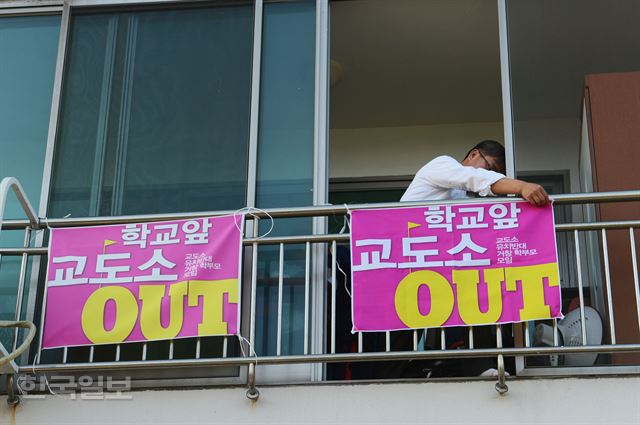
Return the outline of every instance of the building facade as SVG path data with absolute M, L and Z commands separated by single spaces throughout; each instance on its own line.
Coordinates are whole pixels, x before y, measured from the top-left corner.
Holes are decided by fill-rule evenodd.
M 0 406 L 2 423 L 222 422 L 293 423 L 491 423 L 520 421 L 526 423 L 638 423 L 640 419 L 640 301 L 636 254 L 640 196 L 637 140 L 640 133 L 640 5 L 637 1 L 395 0 L 183 0 L 14 0 L 0 2 L 0 176 L 17 178 L 39 219 L 26 220 L 24 206 L 8 193 L 0 240 L 0 320 L 29 320 L 41 328 L 48 229 L 246 212 L 243 263 L 241 339 L 221 337 L 41 350 L 37 337 L 17 362 L 18 371 L 2 399 L 12 400 L 22 391 L 21 404 Z M 584 319 L 577 341 L 570 341 L 558 321 L 548 322 L 552 341 L 543 342 L 533 323 L 491 329 L 492 345 L 451 350 L 444 329 L 435 336 L 443 350 L 425 350 L 417 332 L 412 352 L 399 349 L 388 335 L 349 334 L 348 279 L 339 266 L 339 248 L 349 241 L 344 214 L 356 204 L 396 204 L 414 173 L 431 158 L 444 153 L 461 159 L 471 146 L 487 138 L 506 145 L 507 175 L 540 183 L 553 195 L 564 312 L 596 310 L 603 336 L 592 340 Z M 497 376 L 480 377 L 454 372 L 440 377 L 379 373 L 389 361 L 474 362 L 473 355 L 497 362 Z M 121 397 L 85 397 L 84 389 L 99 387 L 107 377 L 127 384 Z M 10 352 L 24 335 L 6 328 L 0 338 Z

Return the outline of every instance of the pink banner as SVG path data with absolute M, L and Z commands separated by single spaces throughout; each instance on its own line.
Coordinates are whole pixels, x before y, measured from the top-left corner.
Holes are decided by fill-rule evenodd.
M 453 204 L 422 207 L 351 211 L 352 297 L 353 331 L 378 331 L 519 322 L 529 320 L 562 317 L 558 267 L 552 206 L 534 207 L 523 201 L 494 203 Z
M 239 329 L 240 271 L 242 228 L 244 221 L 241 216 L 223 216 L 174 221 L 76 228 L 53 229 L 50 235 L 43 348 L 157 340 L 203 336 L 237 334 Z

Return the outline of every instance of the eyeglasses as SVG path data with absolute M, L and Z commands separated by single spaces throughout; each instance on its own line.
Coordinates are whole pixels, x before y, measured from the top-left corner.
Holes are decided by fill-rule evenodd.
M 477 150 L 477 151 L 487 165 L 488 170 L 496 172 L 500 172 L 497 169 L 497 167 L 492 166 L 483 153 L 479 150 Z

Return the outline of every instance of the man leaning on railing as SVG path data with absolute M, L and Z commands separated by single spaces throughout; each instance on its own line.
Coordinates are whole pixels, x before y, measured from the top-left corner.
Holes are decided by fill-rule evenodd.
M 501 144 L 492 140 L 484 140 L 473 147 L 460 162 L 449 156 L 440 156 L 430 161 L 419 170 L 402 197 L 400 201 L 422 201 L 460 199 L 468 198 L 470 193 L 476 193 L 481 196 L 506 195 L 519 195 L 532 205 L 543 206 L 549 204 L 549 196 L 543 187 L 537 184 L 509 178 L 505 176 L 505 150 Z M 452 362 L 437 362 L 432 373 L 446 375 L 477 375 L 495 367 L 493 358 L 480 359 Z M 446 348 L 461 348 L 469 346 L 468 335 L 465 328 L 449 328 L 446 333 Z M 474 341 L 476 347 L 486 347 L 495 346 L 495 338 L 490 327 L 480 327 L 475 330 Z M 409 331 L 395 332 L 392 338 L 392 346 L 406 350 L 411 350 L 413 346 L 413 334 Z M 435 333 L 427 338 L 427 347 L 434 348 Z M 417 369 L 414 365 L 410 369 Z
M 481 196 L 500 195 L 519 195 L 533 205 L 544 206 L 549 202 L 549 197 L 543 187 L 537 184 L 509 178 L 504 175 L 505 169 L 505 154 L 504 147 L 494 140 L 486 140 L 479 143 L 468 152 L 464 159 L 460 162 L 449 156 L 439 156 L 422 167 L 417 173 L 402 197 L 400 201 L 418 201 L 460 199 L 468 198 L 468 192 L 476 193 Z

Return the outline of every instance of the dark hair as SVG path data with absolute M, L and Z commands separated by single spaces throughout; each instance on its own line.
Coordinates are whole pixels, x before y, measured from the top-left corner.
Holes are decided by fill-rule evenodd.
M 479 150 L 483 155 L 491 157 L 496 160 L 496 166 L 500 169 L 498 170 L 504 171 L 505 167 L 505 150 L 503 146 L 498 142 L 494 140 L 483 140 L 472 148 L 466 155 L 465 158 L 467 158 L 474 149 Z

